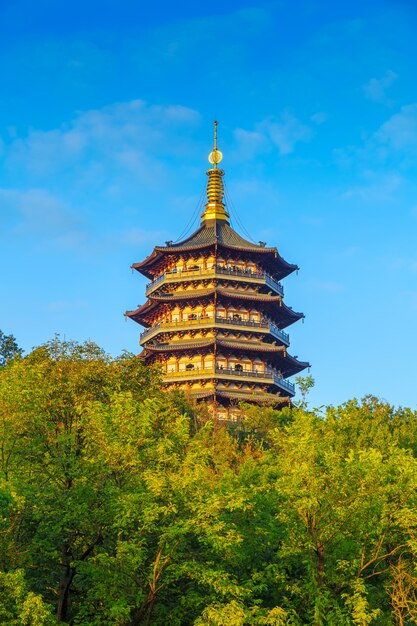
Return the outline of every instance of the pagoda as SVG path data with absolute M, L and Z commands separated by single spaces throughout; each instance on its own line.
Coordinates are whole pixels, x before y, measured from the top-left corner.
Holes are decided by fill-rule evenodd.
M 131 266 L 150 280 L 146 288 L 147 302 L 135 310 L 126 312 L 126 316 L 145 327 L 140 337 L 142 356 L 147 364 L 158 362 L 162 370 L 162 383 L 167 390 L 180 389 L 193 399 L 207 401 L 217 419 L 234 421 L 239 419 L 241 401 L 278 407 L 291 403 L 295 388 L 288 378 L 310 366 L 289 354 L 289 336 L 284 329 L 305 316 L 284 304 L 284 290 L 280 281 L 299 268 L 281 258 L 276 247 L 268 247 L 262 242 L 255 244 L 242 238 L 230 225 L 224 198 L 223 170 L 218 168 L 223 155 L 217 147 L 216 121 L 214 131 L 214 147 L 208 158 L 213 167 L 208 170 L 207 199 L 200 227 L 190 236 L 178 243 L 166 242 L 166 246 L 156 246 L 148 258 Z

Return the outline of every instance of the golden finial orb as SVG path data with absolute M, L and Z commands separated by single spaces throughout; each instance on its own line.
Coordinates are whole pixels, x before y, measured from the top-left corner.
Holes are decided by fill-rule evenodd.
M 222 161 L 223 155 L 221 151 L 216 149 L 209 154 L 208 159 L 210 163 L 216 165 Z

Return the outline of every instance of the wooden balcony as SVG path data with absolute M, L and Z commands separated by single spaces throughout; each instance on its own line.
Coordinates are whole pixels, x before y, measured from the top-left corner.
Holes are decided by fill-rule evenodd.
M 184 271 L 180 270 L 176 272 L 166 272 L 160 275 L 146 286 L 146 295 L 147 297 L 157 289 L 161 285 L 205 279 L 218 279 L 226 276 L 235 281 L 242 282 L 249 282 L 262 285 L 267 285 L 279 295 L 284 296 L 283 285 L 264 272 L 254 272 L 238 269 L 228 268 L 217 266 L 210 269 L 203 269 L 198 267 Z
M 161 380 L 165 383 L 169 383 L 189 381 L 206 380 L 214 378 L 225 380 L 242 382 L 243 379 L 248 382 L 270 384 L 274 384 L 292 395 L 296 392 L 294 384 L 279 376 L 276 372 L 270 371 L 261 372 L 253 370 L 225 369 L 217 366 L 212 368 L 202 369 L 193 369 L 174 372 L 167 372 Z
M 172 322 L 161 322 L 142 332 L 140 336 L 140 345 L 142 345 L 155 336 L 160 333 L 178 330 L 192 330 L 198 328 L 228 328 L 231 326 L 237 330 L 247 331 L 249 328 L 256 331 L 269 332 L 275 337 L 281 341 L 284 345 L 289 346 L 289 335 L 267 320 L 261 322 L 239 319 L 239 316 L 231 318 L 226 318 L 217 316 L 214 318 L 200 316 L 195 319 L 189 319 L 184 321 Z

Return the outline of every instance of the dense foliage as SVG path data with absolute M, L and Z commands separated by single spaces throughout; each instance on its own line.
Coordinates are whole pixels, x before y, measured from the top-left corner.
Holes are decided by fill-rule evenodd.
M 10 360 L 0 372 L 0 624 L 39 626 L 61 623 L 90 626 L 189 626 L 289 625 L 375 626 L 416 624 L 417 620 L 417 457 L 417 415 L 410 410 L 394 408 L 372 397 L 320 412 L 301 407 L 277 411 L 246 406 L 244 421 L 229 428 L 212 422 L 204 410 L 190 406 L 184 397 L 160 392 L 157 373 L 129 354 L 113 360 L 91 343 L 81 345 L 55 340 L 24 357 Z
M 0 329 L 0 367 L 3 366 L 10 360 L 17 356 L 21 356 L 23 352 L 19 347 L 14 336 L 12 335 L 7 335 Z

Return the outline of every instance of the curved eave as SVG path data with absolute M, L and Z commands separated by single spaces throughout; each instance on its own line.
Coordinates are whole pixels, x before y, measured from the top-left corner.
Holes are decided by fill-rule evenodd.
M 285 396 L 281 396 L 273 394 L 263 393 L 252 393 L 238 392 L 216 391 L 216 397 L 218 397 L 230 400 L 235 400 L 247 402 L 261 403 L 276 404 L 289 404 L 291 401 L 290 397 Z
M 299 269 L 297 265 L 288 263 L 281 257 L 276 248 L 264 248 L 260 247 L 256 248 L 252 248 L 240 246 L 234 246 L 222 243 L 217 244 L 218 249 L 230 250 L 238 252 L 241 251 L 248 253 L 259 254 L 263 256 L 268 255 L 268 264 L 272 276 L 280 280 Z M 177 247 L 171 247 L 156 246 L 151 254 L 141 262 L 132 264 L 131 268 L 137 271 L 146 277 L 152 279 L 156 273 L 151 270 L 164 256 L 189 252 L 201 251 L 214 246 L 214 242 L 197 245 Z
M 253 351 L 263 353 L 285 353 L 286 350 L 285 346 L 276 346 L 272 344 L 264 344 L 252 342 L 237 342 L 210 338 L 209 340 L 194 342 L 190 342 L 153 345 L 145 345 L 144 350 L 150 352 L 159 353 L 180 351 L 195 350 L 216 346 L 225 348 L 230 350 Z
M 147 328 L 148 328 L 152 325 L 146 320 L 146 315 L 158 306 L 158 303 L 148 300 L 145 304 L 141 306 L 137 309 L 132 311 L 125 311 L 125 317 L 127 317 Z
M 282 300 L 282 296 L 273 296 L 266 294 L 261 294 L 257 292 L 249 293 L 251 292 L 244 292 L 236 290 L 230 290 L 219 287 L 217 290 L 218 295 L 235 299 L 264 302 L 279 302 Z
M 155 247 L 151 254 L 147 257 L 141 262 L 135 263 L 131 265 L 131 268 L 139 272 L 146 277 L 150 279 L 154 278 L 153 277 L 153 272 L 148 270 L 160 260 L 162 256 L 159 252 L 157 248 Z
M 220 339 L 216 341 L 218 347 L 222 347 L 233 350 L 253 351 L 257 352 L 272 353 L 286 352 L 286 346 L 276 346 L 272 344 L 264 344 L 252 342 L 242 342 L 222 340 Z
M 172 303 L 182 300 L 191 300 L 213 296 L 217 292 L 218 296 L 235 300 L 235 299 L 252 302 L 259 302 L 265 305 L 273 305 L 275 313 L 279 313 L 279 323 L 281 328 L 284 328 L 304 317 L 304 314 L 293 311 L 283 303 L 281 296 L 271 296 L 267 294 L 261 294 L 255 293 L 251 294 L 245 293 L 240 293 L 236 291 L 221 289 L 209 289 L 207 290 L 196 290 L 164 296 L 151 295 L 145 304 L 141 305 L 137 310 L 125 312 L 125 316 L 146 327 L 151 325 L 147 320 L 147 315 L 161 304 Z M 279 304 L 279 309 L 276 305 Z
M 174 292 L 169 295 L 160 295 L 160 296 L 152 294 L 149 297 L 149 299 L 159 302 L 174 302 L 177 300 L 183 300 L 194 299 L 200 297 L 206 297 L 214 294 L 216 290 L 212 289 L 193 289 L 189 291 L 179 292 Z
M 289 264 L 278 252 L 275 248 L 275 256 L 274 260 L 272 264 L 272 269 L 271 273 L 273 277 L 279 280 L 284 278 L 294 272 L 299 270 L 299 266 L 295 264 Z
M 212 400 L 219 399 L 239 401 L 251 403 L 274 405 L 290 404 L 292 399 L 288 396 L 281 396 L 277 394 L 267 393 L 257 393 L 237 391 L 236 392 L 230 391 L 210 390 L 212 389 L 204 391 L 194 391 L 190 390 L 189 394 L 192 399 L 198 400 L 211 398 Z
M 312 366 L 309 364 L 311 363 L 298 361 L 298 359 L 287 354 L 285 362 L 285 370 L 284 372 L 286 377 L 292 376 Z
M 144 349 L 146 351 L 158 353 L 170 352 L 181 351 L 186 351 L 192 349 L 199 349 L 209 347 L 214 344 L 214 340 L 211 339 L 206 341 L 200 342 L 194 342 L 178 344 L 156 345 L 146 345 Z

